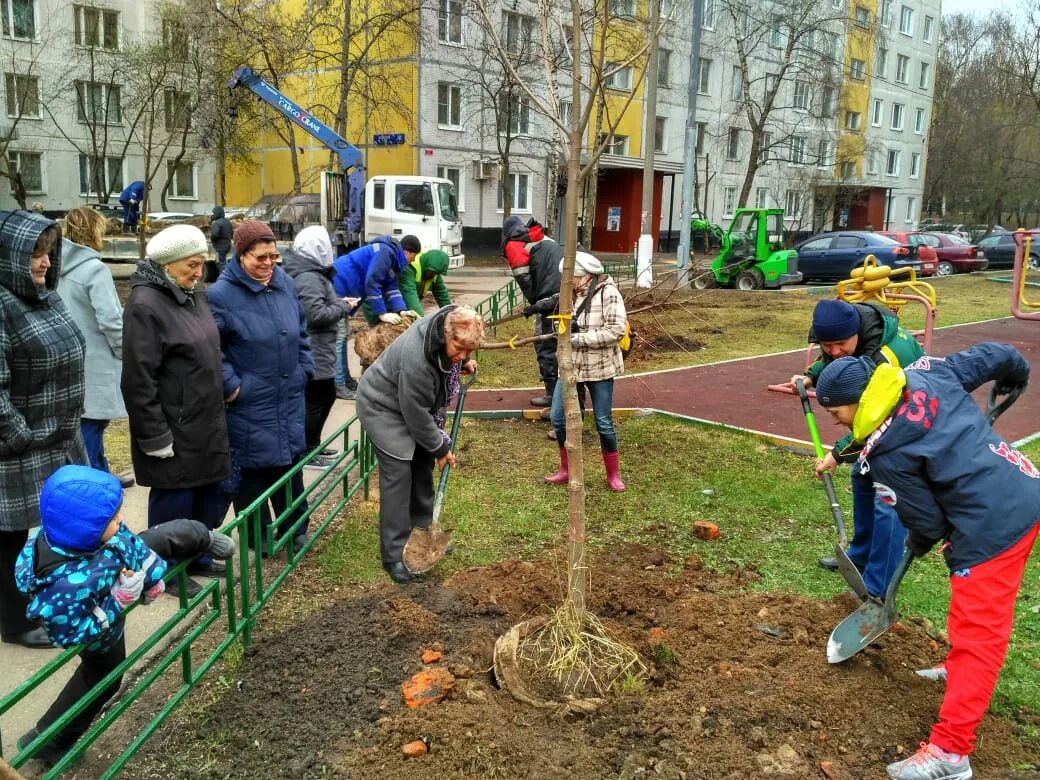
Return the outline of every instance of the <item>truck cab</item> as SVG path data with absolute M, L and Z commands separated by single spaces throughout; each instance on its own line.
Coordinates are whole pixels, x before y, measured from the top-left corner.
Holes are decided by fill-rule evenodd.
M 388 176 L 374 176 L 366 184 L 365 195 L 363 239 L 367 242 L 378 236 L 387 234 L 399 239 L 405 235 L 416 235 L 424 250 L 441 249 L 449 256 L 451 268 L 464 266 L 465 256 L 461 251 L 462 229 L 454 186 L 450 180 L 421 176 Z

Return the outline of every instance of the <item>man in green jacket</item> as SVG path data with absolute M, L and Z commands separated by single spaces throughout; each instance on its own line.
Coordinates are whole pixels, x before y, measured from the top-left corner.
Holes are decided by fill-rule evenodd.
M 436 249 L 422 252 L 420 242 L 416 237 L 409 235 L 401 238 L 401 244 L 407 263 L 400 272 L 398 279 L 398 288 L 407 306 L 419 316 L 423 316 L 424 312 L 422 301 L 426 294 L 431 292 L 439 308 L 450 304 L 452 300 L 443 279 L 449 268 L 449 257 L 445 252 Z

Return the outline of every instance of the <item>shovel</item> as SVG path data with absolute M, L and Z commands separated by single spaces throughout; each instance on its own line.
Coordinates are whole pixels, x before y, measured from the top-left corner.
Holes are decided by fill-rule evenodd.
M 883 604 L 875 598 L 869 598 L 854 612 L 847 617 L 832 631 L 827 644 L 828 663 L 837 663 L 846 660 L 867 646 L 897 622 L 898 614 L 895 603 L 896 593 L 911 562 L 915 556 L 907 547 L 887 588 Z M 990 391 L 987 403 L 986 417 L 991 426 L 999 416 L 1016 401 L 1025 387 L 1015 388 L 998 404 L 995 385 Z
M 841 508 L 837 500 L 831 474 L 824 470 L 822 477 L 838 536 L 835 548 L 835 557 L 838 565 L 838 569 L 855 594 L 862 599 L 867 598 L 868 593 L 861 573 L 846 553 L 847 535 Z M 795 386 L 801 401 L 806 420 L 817 458 L 824 459 L 824 453 L 820 438 L 803 380 L 795 379 Z
M 448 478 L 451 468 L 447 461 L 441 469 L 439 484 L 435 499 L 431 524 L 428 529 L 414 528 L 411 533 L 403 551 L 403 561 L 410 572 L 417 574 L 426 573 L 443 558 L 451 544 L 451 532 L 441 530 L 439 521 Z M 470 386 L 476 381 L 477 372 L 475 367 L 471 375 L 460 375 L 459 389 L 450 434 L 452 452 L 456 443 L 466 394 Z

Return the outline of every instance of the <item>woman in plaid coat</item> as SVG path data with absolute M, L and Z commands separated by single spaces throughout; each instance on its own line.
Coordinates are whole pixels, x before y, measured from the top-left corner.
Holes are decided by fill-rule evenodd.
M 20 211 L 0 211 L 0 639 L 30 647 L 51 647 L 47 633 L 25 617 L 27 602 L 14 583 L 15 561 L 28 536 L 28 530 L 40 524 L 39 499 L 43 483 L 58 468 L 69 463 L 87 463 L 79 428 L 84 399 L 84 339 L 56 291 L 61 266 L 61 232 L 56 223 L 37 214 Z

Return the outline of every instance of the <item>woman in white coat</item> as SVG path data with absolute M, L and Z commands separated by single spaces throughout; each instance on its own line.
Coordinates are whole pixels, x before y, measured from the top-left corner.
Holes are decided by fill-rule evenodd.
M 70 210 L 64 220 L 61 275 L 58 284 L 58 293 L 65 302 L 75 323 L 84 336 L 86 345 L 84 410 L 81 419 L 81 431 L 92 468 L 109 471 L 109 465 L 104 453 L 104 432 L 111 420 L 126 418 L 127 414 L 120 389 L 122 366 L 122 309 L 111 273 L 102 261 L 100 253 L 106 229 L 106 218 L 91 208 L 81 207 Z M 124 488 L 134 485 L 133 477 L 128 474 L 118 476 Z

